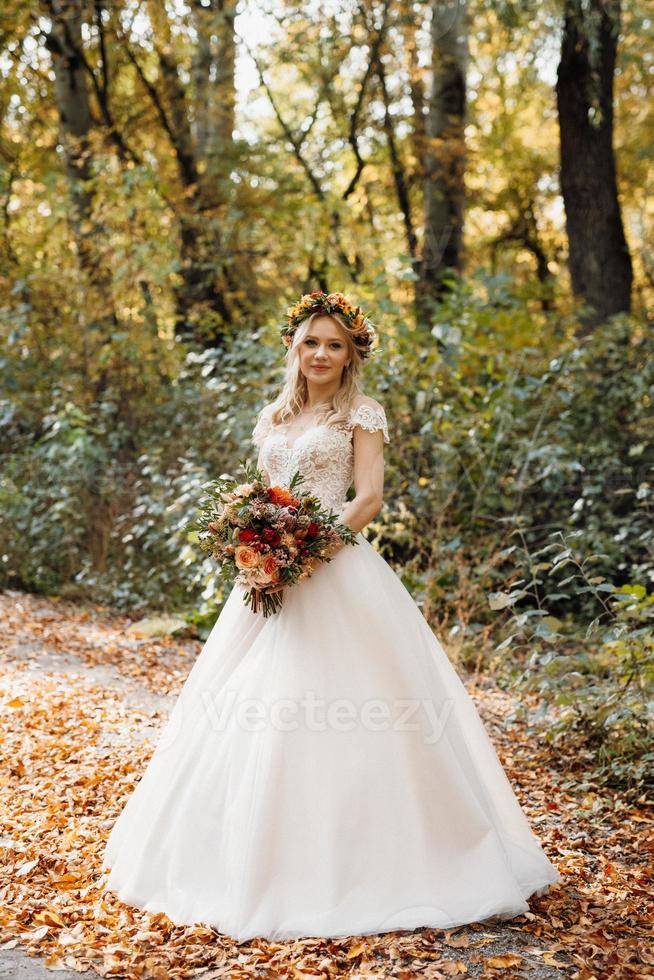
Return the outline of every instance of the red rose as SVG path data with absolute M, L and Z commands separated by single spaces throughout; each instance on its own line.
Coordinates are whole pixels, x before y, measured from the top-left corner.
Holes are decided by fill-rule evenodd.
M 253 542 L 258 539 L 257 533 L 252 529 L 244 529 L 239 532 L 239 540 L 245 542 Z
M 265 541 L 275 547 L 280 541 L 280 535 L 272 528 L 267 527 L 262 530 L 261 535 L 264 541 Z
M 312 538 L 316 536 L 320 528 L 319 524 L 315 522 L 310 522 L 306 529 L 307 537 Z

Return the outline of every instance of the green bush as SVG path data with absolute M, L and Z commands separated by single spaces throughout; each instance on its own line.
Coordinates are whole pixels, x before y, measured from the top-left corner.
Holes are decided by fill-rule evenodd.
M 568 767 L 593 768 L 596 778 L 623 791 L 629 798 L 637 798 L 654 787 L 653 697 L 654 693 L 654 594 L 638 583 L 616 586 L 595 570 L 606 556 L 593 554 L 583 557 L 578 545 L 584 533 L 578 530 L 567 535 L 555 531 L 555 540 L 526 558 L 530 568 L 529 580 L 517 580 L 510 592 L 491 594 L 490 608 L 512 610 L 506 624 L 507 636 L 495 649 L 496 656 L 513 650 L 513 680 L 516 688 L 538 694 L 538 707 L 520 712 L 536 734 L 545 738 Z M 593 606 L 594 616 L 587 625 L 569 615 L 563 620 L 551 614 L 552 602 L 559 603 L 561 593 L 547 590 L 548 579 L 553 580 L 551 588 L 559 589 L 563 569 L 565 585 Z
M 260 379 L 273 357 L 267 345 L 252 345 L 252 336 L 235 340 L 228 350 L 189 353 L 173 385 L 165 384 L 138 403 L 139 412 L 127 418 L 120 398 L 109 388 L 87 411 L 55 394 L 54 404 L 45 406 L 35 437 L 27 434 L 27 426 L 15 424 L 20 412 L 7 413 L 12 425 L 0 463 L 0 504 L 4 516 L 0 530 L 0 587 L 84 597 L 134 611 L 193 608 L 210 602 L 201 614 L 214 616 L 225 595 L 220 589 L 214 593 L 214 571 L 189 544 L 182 528 L 193 516 L 202 483 L 234 467 L 250 435 L 256 411 L 270 394 Z
M 579 529 L 584 550 L 604 555 L 597 570 L 619 585 L 654 581 L 652 493 L 654 442 L 651 437 L 651 410 L 654 399 L 654 334 L 626 316 L 615 317 L 582 341 L 575 337 L 570 323 L 553 313 L 535 312 L 526 299 L 503 290 L 501 305 L 493 301 L 494 284 L 485 282 L 486 290 L 468 284 L 444 304 L 433 332 L 399 331 L 379 372 L 378 390 L 389 411 L 393 441 L 389 451 L 387 503 L 373 531 L 380 550 L 400 568 L 424 608 L 439 615 L 457 634 L 468 633 L 473 659 L 475 639 L 491 621 L 485 595 L 514 573 L 514 531 L 518 528 L 530 552 L 547 542 L 552 531 Z M 588 597 L 562 586 L 552 608 L 585 616 L 590 606 Z M 497 339 L 510 335 L 507 320 L 516 337 L 534 336 L 538 345 L 513 348 Z

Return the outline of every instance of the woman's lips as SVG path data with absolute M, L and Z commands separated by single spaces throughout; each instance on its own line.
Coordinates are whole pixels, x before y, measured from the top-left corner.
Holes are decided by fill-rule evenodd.
M 312 366 L 314 370 L 322 371 L 330 369 L 328 365 L 314 365 Z

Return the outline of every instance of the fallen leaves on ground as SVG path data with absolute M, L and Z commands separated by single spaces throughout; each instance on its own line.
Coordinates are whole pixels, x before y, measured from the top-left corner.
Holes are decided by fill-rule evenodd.
M 447 932 L 429 928 L 339 939 L 307 939 L 276 943 L 260 939 L 240 943 L 207 926 L 177 927 L 164 915 L 141 912 L 101 888 L 101 854 L 112 825 L 147 764 L 165 719 L 160 702 L 164 694 L 172 705 L 202 645 L 198 641 L 141 636 L 129 631 L 130 619 L 105 609 L 15 593 L 1 593 L 3 678 L 0 687 L 2 742 L 0 868 L 0 949 L 18 947 L 43 958 L 51 971 L 94 969 L 100 976 L 165 980 L 180 978 L 320 977 L 393 978 L 505 977 L 640 978 L 654 977 L 654 959 L 650 946 L 652 901 L 648 862 L 652 849 L 652 815 L 643 807 L 624 806 L 618 797 L 599 792 L 589 775 L 574 777 L 556 770 L 545 745 L 535 743 L 519 724 L 505 721 L 514 711 L 510 695 L 488 687 L 471 690 L 509 777 L 537 835 L 563 876 L 562 884 L 530 900 L 530 912 L 508 921 L 491 920 Z

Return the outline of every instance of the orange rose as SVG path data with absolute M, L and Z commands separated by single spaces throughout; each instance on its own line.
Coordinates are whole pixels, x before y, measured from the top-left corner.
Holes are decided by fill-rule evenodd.
M 263 574 L 272 576 L 275 572 L 277 568 L 277 561 L 273 555 L 267 555 L 264 559 L 262 566 L 262 571 L 265 573 Z
M 247 545 L 242 545 L 235 548 L 234 556 L 236 565 L 243 570 L 249 570 L 257 567 L 259 563 L 259 554 Z
M 277 563 L 273 555 L 267 555 L 260 566 L 254 570 L 253 574 L 249 578 L 249 582 L 252 587 L 259 588 L 264 588 L 278 583 L 279 579 L 277 571 Z

